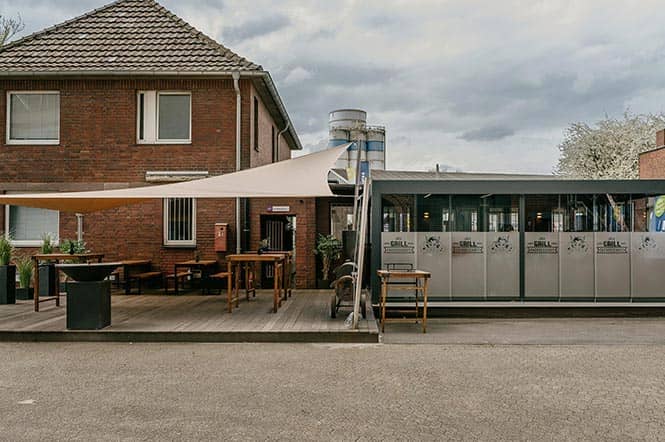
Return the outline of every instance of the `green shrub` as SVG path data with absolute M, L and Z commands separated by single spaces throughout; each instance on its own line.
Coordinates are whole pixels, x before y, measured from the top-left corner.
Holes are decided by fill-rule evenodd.
M 41 255 L 42 254 L 49 254 L 53 253 L 54 248 L 52 235 L 49 233 L 45 233 L 41 235 L 42 244 L 40 250 Z
M 32 261 L 29 256 L 25 256 L 16 259 L 16 264 L 17 270 L 19 277 L 19 283 L 21 288 L 29 288 L 32 279 L 34 267 Z
M 341 255 L 342 245 L 341 241 L 336 238 L 332 235 L 325 235 L 319 234 L 317 241 L 316 248 L 314 252 L 321 257 L 322 263 L 322 275 L 324 280 L 327 280 L 330 274 L 331 267 L 335 261 L 339 259 Z
M 10 238 L 4 234 L 0 232 L 0 265 L 4 266 L 9 265 L 13 254 L 14 249 L 10 241 Z

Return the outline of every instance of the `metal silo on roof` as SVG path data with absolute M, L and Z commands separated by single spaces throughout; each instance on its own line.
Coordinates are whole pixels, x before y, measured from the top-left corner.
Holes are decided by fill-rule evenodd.
M 340 159 L 337 164 L 337 168 L 355 171 L 358 155 L 360 155 L 360 168 L 365 174 L 371 169 L 385 169 L 385 128 L 380 126 L 367 126 L 367 113 L 359 109 L 339 109 L 329 113 L 329 146 L 332 147 L 350 142 L 354 143 Z

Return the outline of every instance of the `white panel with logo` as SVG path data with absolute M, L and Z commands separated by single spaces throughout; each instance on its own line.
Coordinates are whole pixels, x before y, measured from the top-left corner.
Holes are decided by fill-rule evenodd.
M 665 233 L 661 232 L 647 232 L 643 233 L 631 233 L 632 298 L 665 298 Z
M 430 298 L 450 298 L 450 293 L 451 275 L 450 271 L 451 247 L 451 234 L 447 232 L 421 232 L 417 234 L 417 251 L 416 260 L 418 270 L 429 271 L 432 275 L 428 285 L 428 293 Z
M 416 269 L 416 233 L 412 232 L 384 232 L 382 235 L 382 268 L 392 270 L 412 270 Z M 388 296 L 407 296 L 408 292 L 396 290 L 389 290 Z
M 486 295 L 488 299 L 495 298 L 514 298 L 519 296 L 519 232 L 502 232 L 500 233 L 490 232 L 486 234 L 486 242 L 487 246 L 486 255 L 486 281 L 487 286 Z
M 595 232 L 595 274 L 596 298 L 629 298 L 631 294 L 630 289 L 630 233 L 618 232 Z
M 548 298 L 559 298 L 559 234 L 550 232 L 525 232 L 526 249 L 525 270 L 525 299 Z
M 485 296 L 485 280 L 486 276 L 485 267 L 485 234 L 477 232 L 454 232 L 452 235 L 452 298 L 477 298 Z
M 585 298 L 590 299 L 594 298 L 595 289 L 594 276 L 594 234 L 590 232 L 562 232 L 560 235 L 560 294 L 561 298 Z

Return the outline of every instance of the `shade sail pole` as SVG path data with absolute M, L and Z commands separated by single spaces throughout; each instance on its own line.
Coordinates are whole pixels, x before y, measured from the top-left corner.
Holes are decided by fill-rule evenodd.
M 356 276 L 354 282 L 354 299 L 353 322 L 353 329 L 357 329 L 359 322 L 360 299 L 362 294 L 362 286 L 364 270 L 365 246 L 366 242 L 369 208 L 369 204 L 371 189 L 371 179 L 365 177 L 364 181 L 362 197 L 362 206 L 360 216 L 360 228 L 357 237 L 357 255 L 356 259 L 357 265 Z

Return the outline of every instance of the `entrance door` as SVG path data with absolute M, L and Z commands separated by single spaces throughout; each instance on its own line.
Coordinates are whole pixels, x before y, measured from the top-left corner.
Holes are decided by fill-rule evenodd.
M 270 250 L 281 251 L 289 251 L 293 252 L 293 264 L 295 261 L 296 216 L 288 215 L 261 215 L 261 225 L 262 239 L 267 239 Z M 261 281 L 261 287 L 272 287 L 274 278 L 274 265 L 267 263 L 262 264 Z

